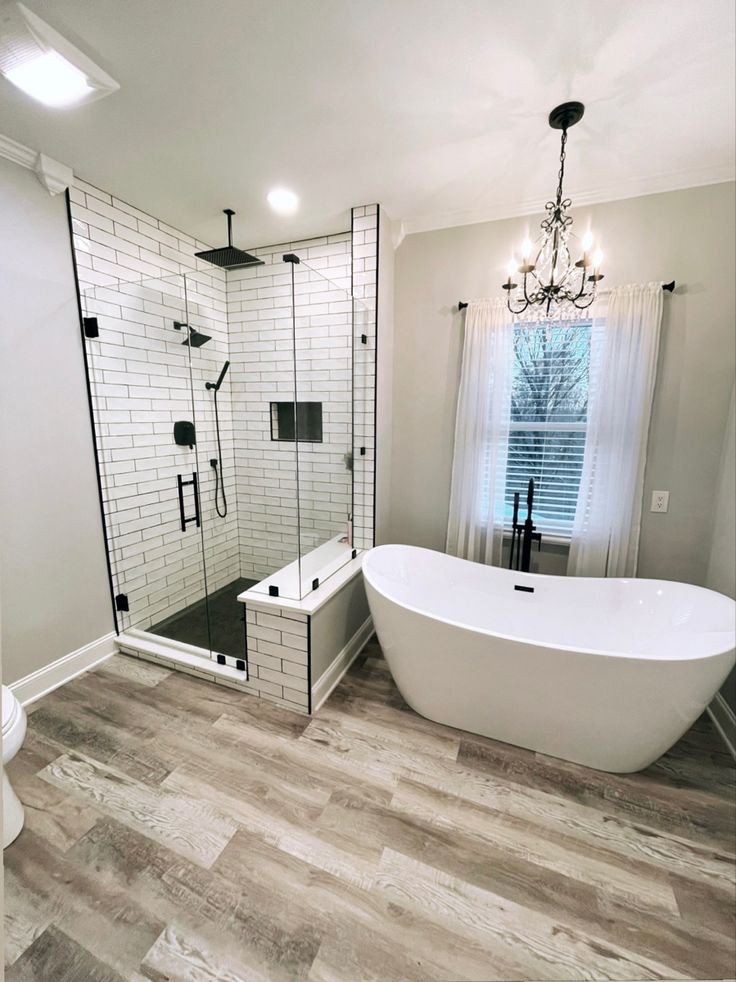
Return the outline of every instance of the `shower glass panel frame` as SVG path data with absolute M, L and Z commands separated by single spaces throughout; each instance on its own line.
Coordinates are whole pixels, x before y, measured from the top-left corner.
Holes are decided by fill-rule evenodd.
M 294 489 L 296 485 L 296 451 L 282 452 L 278 460 L 267 457 L 248 425 L 249 414 L 255 412 L 255 394 L 262 383 L 257 363 L 241 342 L 233 341 L 228 324 L 227 307 L 212 284 L 225 284 L 225 271 L 210 269 L 185 273 L 188 311 L 194 327 L 212 339 L 192 356 L 193 397 L 198 429 L 203 548 L 208 587 L 208 612 L 213 656 L 232 665 L 246 658 L 245 606 L 236 598 L 247 589 L 257 586 L 258 581 L 241 572 L 250 544 L 241 538 L 239 502 L 255 515 L 269 538 L 279 539 L 279 549 L 287 563 L 298 559 Z M 281 476 L 279 493 L 283 495 L 283 501 L 293 512 L 293 530 L 289 534 L 288 521 L 280 511 L 278 517 L 262 504 L 263 490 L 275 467 Z M 293 378 L 290 368 L 285 389 L 293 397 Z M 289 295 L 285 307 L 290 326 L 291 301 Z M 256 322 L 252 328 L 255 337 L 260 332 Z
M 362 378 L 367 349 L 361 342 L 369 312 L 351 293 L 349 278 L 331 281 L 328 266 L 319 269 L 290 253 L 272 267 L 273 306 L 264 319 L 251 320 L 235 335 L 231 330 L 225 271 L 209 269 L 127 282 L 115 280 L 79 293 L 112 585 L 120 633 L 168 645 L 174 658 L 178 650 L 247 670 L 245 607 L 236 598 L 246 590 L 291 600 L 302 601 L 349 562 L 364 544 L 353 524 L 357 494 L 365 492 L 368 455 L 361 454 L 363 411 L 355 381 Z M 240 572 L 267 563 L 274 570 L 264 583 L 245 578 Z M 287 407 L 283 432 L 273 412 L 279 405 Z M 270 352 L 266 368 L 257 361 L 264 344 Z
M 370 548 L 374 539 L 374 529 L 365 523 L 372 522 L 374 513 L 375 421 L 375 388 L 376 354 L 375 349 L 370 343 L 374 313 L 362 299 L 352 296 L 353 322 L 353 360 L 352 369 L 353 379 L 352 424 L 354 454 L 353 463 L 353 513 L 357 518 L 353 525 L 353 543 L 358 550 Z
M 306 404 L 312 407 L 311 415 L 321 417 L 319 431 L 297 432 L 296 446 L 299 510 L 299 598 L 304 599 L 353 558 L 352 517 L 354 513 L 353 402 L 354 347 L 353 308 L 349 277 L 342 280 L 330 279 L 328 265 L 319 269 L 303 258 L 295 268 L 293 289 L 295 373 L 295 426 L 298 430 L 299 416 L 308 423 L 310 414 L 298 410 Z
M 195 392 L 196 338 L 189 329 L 193 322 L 188 303 L 185 276 L 176 273 L 165 277 L 93 287 L 80 294 L 90 390 L 92 401 L 108 550 L 119 631 L 144 633 L 152 640 L 178 641 L 205 657 L 213 657 L 208 607 L 208 585 L 204 551 L 200 460 Z M 186 422 L 194 427 L 194 444 L 176 445 L 173 424 Z M 168 628 L 186 612 L 183 638 Z M 96 325 L 89 332 L 87 318 L 96 318 Z

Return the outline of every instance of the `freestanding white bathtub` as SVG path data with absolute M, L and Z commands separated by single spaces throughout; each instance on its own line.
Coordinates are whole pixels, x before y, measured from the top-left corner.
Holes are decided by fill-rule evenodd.
M 431 720 L 605 771 L 632 772 L 646 767 L 671 747 L 705 709 L 734 664 L 736 605 L 730 598 L 696 586 L 658 580 L 571 578 L 519 573 L 478 564 L 414 546 L 384 545 L 366 554 L 362 567 L 374 625 L 389 667 L 403 698 L 417 712 Z

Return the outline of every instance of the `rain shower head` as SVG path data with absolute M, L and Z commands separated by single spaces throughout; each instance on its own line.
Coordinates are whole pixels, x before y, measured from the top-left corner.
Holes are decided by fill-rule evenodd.
M 217 266 L 227 269 L 233 269 L 264 264 L 264 261 L 248 253 L 233 246 L 232 241 L 232 216 L 236 213 L 231 209 L 223 209 L 227 217 L 228 233 L 228 245 L 220 248 L 195 253 L 195 256 Z
M 181 343 L 193 347 L 200 347 L 210 341 L 211 337 L 196 331 L 190 328 L 190 337 Z
M 174 328 L 179 331 L 183 328 L 187 328 L 189 332 L 188 336 L 181 344 L 193 347 L 200 347 L 211 340 L 211 336 L 206 335 L 197 331 L 187 324 L 179 321 L 174 321 Z

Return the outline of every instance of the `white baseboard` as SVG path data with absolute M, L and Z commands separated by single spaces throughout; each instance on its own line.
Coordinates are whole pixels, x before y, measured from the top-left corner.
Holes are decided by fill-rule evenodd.
M 58 659 L 46 666 L 13 683 L 9 687 L 22 706 L 26 706 L 109 658 L 115 651 L 116 634 L 112 632 Z
M 365 646 L 373 632 L 373 625 L 371 617 L 368 617 L 358 630 L 343 648 L 321 676 L 312 686 L 312 713 L 316 712 L 326 700 L 347 671 L 352 663 Z
M 707 710 L 715 726 L 731 754 L 736 758 L 736 715 L 721 694 L 717 693 Z

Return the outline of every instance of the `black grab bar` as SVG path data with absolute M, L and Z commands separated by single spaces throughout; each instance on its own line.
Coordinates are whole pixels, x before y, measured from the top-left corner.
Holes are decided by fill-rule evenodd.
M 193 472 L 191 480 L 184 481 L 181 474 L 177 475 L 181 528 L 182 532 L 186 531 L 187 525 L 192 522 L 196 522 L 196 527 L 200 528 L 200 504 L 197 472 Z M 194 517 L 185 517 L 184 495 L 184 487 L 193 486 L 195 511 Z

